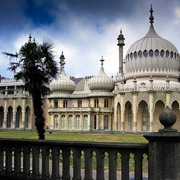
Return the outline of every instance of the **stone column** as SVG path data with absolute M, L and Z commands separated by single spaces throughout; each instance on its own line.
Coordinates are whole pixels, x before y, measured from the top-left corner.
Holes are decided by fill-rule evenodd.
M 149 180 L 176 180 L 180 179 L 180 165 L 179 167 L 180 162 L 180 158 L 179 154 L 180 150 L 180 132 L 176 132 L 178 131 L 174 129 L 172 129 L 172 127 L 176 121 L 176 116 L 174 112 L 168 107 L 160 114 L 159 119 L 161 123 L 164 127 L 165 128 L 158 131 L 160 132 L 156 132 L 145 135 L 144 136 L 149 142 L 149 148 L 148 152 L 149 152 L 148 158 L 149 162 L 148 171 Z
M 58 126 L 59 126 L 58 128 L 60 131 L 61 127 L 61 114 L 59 114 L 58 117 Z
M 65 129 L 68 130 L 68 114 L 66 112 L 65 119 Z
M 125 121 L 124 123 L 125 119 L 125 109 L 124 98 L 124 94 L 122 94 L 121 97 L 121 131 L 124 131 L 125 129 Z
M 22 128 L 25 128 L 25 112 L 26 106 L 25 108 L 26 104 L 26 99 L 23 99 L 22 102 Z
M 80 130 L 83 130 L 83 125 L 84 127 L 83 122 L 83 115 L 81 111 L 80 116 Z
M 133 131 L 136 132 L 137 132 L 137 94 L 135 91 L 133 94 L 133 104 L 132 108 L 133 114 Z
M 100 129 L 104 130 L 104 113 L 103 113 L 99 116 L 101 116 L 101 125 Z
M 91 124 L 90 119 L 90 116 L 91 118 L 90 113 L 88 113 L 88 130 L 92 129 L 91 128 Z
M 16 99 L 13 99 L 13 128 L 16 128 Z
M 153 98 L 154 94 L 152 90 L 149 94 L 149 107 L 150 121 L 150 132 L 153 132 L 153 127 L 154 115 L 153 117 L 154 109 Z
M 99 127 L 99 114 L 96 114 L 96 128 L 98 131 Z
M 117 95 L 114 100 L 114 125 L 113 130 L 117 131 L 118 129 L 117 125 L 118 123 L 117 124 L 118 116 L 117 103 Z
M 7 126 L 7 113 L 8 112 L 7 105 L 7 99 L 4 99 L 4 128 L 8 127 Z
M 171 109 L 171 91 L 169 90 L 167 91 L 166 92 L 166 106 L 169 106 Z
M 109 130 L 112 130 L 112 121 L 111 123 L 112 119 L 111 116 L 113 115 L 109 114 Z
M 54 118 L 53 114 L 50 114 L 51 122 L 50 129 L 54 129 Z
M 75 114 L 73 114 L 73 125 L 72 129 L 75 130 L 76 128 L 76 126 L 75 121 L 76 123 L 75 118 Z

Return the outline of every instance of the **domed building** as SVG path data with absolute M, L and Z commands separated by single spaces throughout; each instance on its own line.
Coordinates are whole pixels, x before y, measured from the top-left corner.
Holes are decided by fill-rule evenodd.
M 104 62 L 103 56 L 100 60 L 101 64 L 99 72 L 96 76 L 85 76 L 85 78 L 74 78 L 72 75 L 69 79 L 65 73 L 65 57 L 62 52 L 60 59 L 60 74 L 58 78 L 51 81 L 49 85 L 50 90 L 48 95 L 43 97 L 43 107 L 46 127 L 53 130 L 68 131 L 99 131 L 103 132 L 107 131 L 134 132 L 148 132 L 157 131 L 162 127 L 159 121 L 159 115 L 163 109 L 167 106 L 173 109 L 177 117 L 177 122 L 174 128 L 180 129 L 180 84 L 179 80 L 180 72 L 180 59 L 178 51 L 172 43 L 158 35 L 155 30 L 154 23 L 153 11 L 151 6 L 150 13 L 150 25 L 149 30 L 145 36 L 131 45 L 126 54 L 125 58 L 123 58 L 123 48 L 125 44 L 125 39 L 121 30 L 117 39 L 119 48 L 119 67 L 117 76 L 114 79 L 106 74 L 103 66 Z M 34 116 L 31 97 L 23 88 L 23 82 L 0 78 L 0 128 L 25 129 L 34 129 Z

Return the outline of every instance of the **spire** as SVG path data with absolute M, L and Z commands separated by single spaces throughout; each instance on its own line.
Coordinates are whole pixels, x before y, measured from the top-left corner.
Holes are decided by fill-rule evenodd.
M 31 42 L 31 39 L 32 37 L 30 32 L 29 38 L 29 42 Z
M 104 62 L 103 55 L 100 60 L 101 61 L 101 65 L 103 68 L 103 60 Z
M 65 60 L 64 62 L 65 58 L 63 54 L 63 50 L 62 53 L 59 59 L 60 59 L 60 73 L 61 75 L 63 71 L 64 74 L 64 70 Z
M 149 18 L 151 25 L 154 23 L 154 19 L 153 12 L 152 5 L 151 3 L 150 16 Z

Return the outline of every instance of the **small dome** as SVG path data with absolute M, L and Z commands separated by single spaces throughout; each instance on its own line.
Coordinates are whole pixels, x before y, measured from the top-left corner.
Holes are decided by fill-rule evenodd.
M 101 61 L 101 68 L 99 73 L 94 77 L 90 79 L 88 84 L 91 91 L 100 91 L 109 92 L 113 90 L 114 88 L 114 80 L 105 74 L 103 66 L 103 62 L 104 60 L 103 58 L 99 61 Z
M 75 88 L 75 83 L 66 76 L 64 70 L 65 61 L 64 60 L 65 58 L 62 52 L 62 55 L 60 57 L 60 62 L 61 66 L 60 75 L 57 79 L 55 79 L 52 81 L 51 82 L 49 86 L 49 87 L 51 91 L 52 92 L 56 92 L 70 94 L 74 92 Z

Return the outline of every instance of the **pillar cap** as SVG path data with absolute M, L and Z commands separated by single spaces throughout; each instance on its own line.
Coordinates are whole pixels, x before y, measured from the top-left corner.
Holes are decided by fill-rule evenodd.
M 167 106 L 166 109 L 163 110 L 159 116 L 159 120 L 160 122 L 164 127 L 164 129 L 160 129 L 159 132 L 165 132 L 176 131 L 177 133 L 177 130 L 172 128 L 172 127 L 176 122 L 176 116 L 173 110 L 171 109 Z

